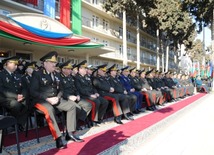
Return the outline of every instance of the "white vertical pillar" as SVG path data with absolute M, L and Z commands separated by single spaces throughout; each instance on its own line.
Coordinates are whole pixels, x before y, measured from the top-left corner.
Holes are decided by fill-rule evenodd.
M 169 45 L 167 45 L 166 50 L 166 62 L 165 71 L 168 71 L 168 67 L 169 55 Z
M 87 52 L 86 56 L 86 60 L 89 65 L 89 54 Z
M 123 66 L 127 66 L 127 42 L 126 27 L 126 12 L 124 9 L 123 14 Z
M 137 69 L 140 69 L 140 62 L 141 64 L 140 59 L 140 38 L 139 25 L 139 15 L 137 15 L 137 37 L 136 35 L 137 39 Z
M 156 47 L 157 45 L 156 50 L 157 55 L 156 57 L 157 61 L 156 59 L 157 62 L 156 67 L 158 71 L 160 68 L 160 62 L 159 49 L 160 45 L 159 44 L 159 29 L 157 29 L 156 31 L 157 43 Z

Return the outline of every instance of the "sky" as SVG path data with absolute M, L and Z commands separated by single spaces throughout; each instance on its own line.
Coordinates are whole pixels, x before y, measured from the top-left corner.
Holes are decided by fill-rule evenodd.
M 206 47 L 211 45 L 211 30 L 209 28 L 205 28 L 205 49 Z M 203 31 L 199 34 L 198 34 L 196 39 L 201 39 L 199 40 L 203 41 Z

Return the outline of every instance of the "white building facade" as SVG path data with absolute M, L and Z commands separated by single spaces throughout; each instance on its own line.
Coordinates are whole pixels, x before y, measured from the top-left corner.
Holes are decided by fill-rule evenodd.
M 11 41 L 1 37 L 0 38 L 0 60 L 7 56 L 19 55 L 30 61 L 33 60 L 38 61 L 40 57 L 51 50 L 56 50 L 59 54 L 59 61 L 65 61 L 71 58 L 73 63 L 77 63 L 80 61 L 85 59 L 89 61 L 89 64 L 95 65 L 99 65 L 107 62 L 109 66 L 115 63 L 122 67 L 123 63 L 123 25 L 122 16 L 114 17 L 106 12 L 103 8 L 103 4 L 104 0 L 82 0 L 82 35 L 91 39 L 91 41 L 104 44 L 104 47 L 96 49 L 57 49 L 50 47 L 31 45 L 26 46 L 22 43 Z M 128 65 L 137 67 L 137 60 L 141 60 L 140 61 L 140 68 L 156 68 L 157 58 L 157 45 L 156 30 L 147 30 L 150 28 L 143 28 L 140 24 L 140 54 L 139 59 L 137 59 L 137 36 L 136 25 L 131 25 L 127 23 L 126 27 L 127 31 L 126 33 L 127 41 L 127 57 Z M 5 15 L 9 13 L 26 12 L 39 13 L 43 14 L 44 0 L 36 0 L 37 5 L 33 5 L 32 1 L 26 0 L 0 0 L 0 14 Z M 177 69 L 177 65 L 175 62 L 175 55 L 173 51 L 169 51 L 169 59 L 168 57 L 169 70 Z M 160 49 L 159 53 L 160 59 L 160 67 L 165 61 L 165 57 L 162 59 L 160 58 L 165 55 L 165 49 Z M 59 20 L 60 3 L 59 0 L 56 0 L 56 19 Z M 1 56 L 2 52 L 5 56 Z

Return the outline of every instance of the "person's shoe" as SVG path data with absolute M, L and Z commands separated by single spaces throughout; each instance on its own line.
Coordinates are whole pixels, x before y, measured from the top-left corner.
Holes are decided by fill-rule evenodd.
M 151 107 L 147 107 L 146 110 L 153 111 L 155 110 L 150 106 Z
M 92 124 L 93 127 L 99 127 L 98 123 L 96 122 L 98 121 L 93 121 Z
M 65 148 L 65 146 L 62 141 L 61 137 L 58 137 L 56 140 L 56 148 L 61 149 Z
M 93 122 L 91 121 L 89 121 L 86 123 L 86 127 L 89 128 L 93 127 Z
M 141 112 L 141 113 L 145 112 L 145 109 L 142 108 L 137 110 Z
M 139 114 L 140 112 L 136 110 L 132 112 L 135 114 Z
M 70 141 L 71 140 L 75 142 L 84 142 L 84 140 L 79 138 L 72 134 L 66 134 L 65 139 L 66 141 Z
M 118 124 L 123 124 L 122 120 L 121 122 L 121 117 L 119 116 L 115 117 L 114 118 L 114 122 Z
M 23 125 L 18 124 L 18 130 L 19 132 L 23 132 L 25 129 Z
M 131 112 L 129 112 L 129 116 L 133 116 L 135 115 Z
M 126 114 L 124 114 L 124 118 L 127 120 L 134 120 L 134 118 L 130 116 L 129 116 Z
M 77 130 L 81 131 L 79 130 L 84 130 L 84 127 L 83 126 L 79 126 L 78 125 Z
M 157 108 L 154 104 L 152 107 L 154 110 L 154 111 L 158 109 Z
M 100 120 L 98 121 L 93 121 L 97 124 L 101 124 L 103 122 Z

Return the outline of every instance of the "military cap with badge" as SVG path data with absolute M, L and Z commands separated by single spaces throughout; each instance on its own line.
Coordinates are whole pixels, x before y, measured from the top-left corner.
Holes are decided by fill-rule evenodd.
M 97 66 L 97 70 L 102 70 L 104 72 L 108 71 L 107 70 L 107 64 L 104 64 Z
M 136 72 L 136 67 L 132 67 L 134 68 L 130 68 L 129 71 L 132 72 Z
M 3 66 L 5 63 L 10 62 L 15 64 L 18 65 L 20 57 L 18 56 L 14 56 L 7 58 L 3 60 L 2 61 Z
M 82 61 L 78 64 L 74 67 L 77 67 L 78 69 L 81 68 L 87 68 L 87 60 L 84 60 Z
M 64 69 L 72 69 L 73 67 L 71 63 L 71 60 L 69 60 L 59 65 L 59 68 Z
M 128 71 L 129 67 L 130 66 L 126 66 L 126 67 L 121 68 L 121 71 L 125 71 L 126 72 L 127 71 L 128 73 L 129 69 Z
M 110 73 L 112 71 L 118 71 L 118 67 L 117 69 L 116 64 L 113 64 L 112 66 L 107 69 L 107 73 Z
M 147 75 L 148 75 L 153 72 L 154 68 L 150 70 L 149 70 L 144 74 Z
M 57 63 L 57 59 L 58 53 L 56 51 L 52 51 L 50 52 L 41 58 L 40 57 L 40 61 L 45 62 L 50 62 Z
M 36 63 L 38 62 L 35 61 L 33 61 L 29 63 L 26 65 L 26 68 L 30 68 L 35 69 L 36 67 Z

